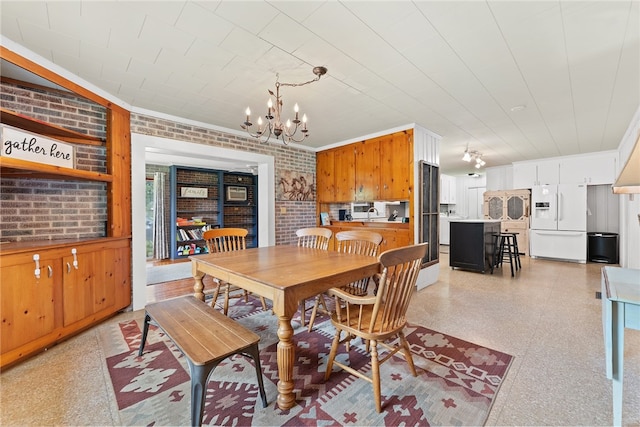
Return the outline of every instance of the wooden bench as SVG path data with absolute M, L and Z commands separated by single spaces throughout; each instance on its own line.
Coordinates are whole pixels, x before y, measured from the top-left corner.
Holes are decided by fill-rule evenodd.
M 142 355 L 148 332 L 150 322 L 157 324 L 183 353 L 188 362 L 191 378 L 191 421 L 193 426 L 201 426 L 207 385 L 209 376 L 221 361 L 234 354 L 241 354 L 254 360 L 263 407 L 267 406 L 260 362 L 258 344 L 260 337 L 208 305 L 191 296 L 188 296 L 150 304 L 145 307 L 145 317 L 143 333 L 138 356 Z

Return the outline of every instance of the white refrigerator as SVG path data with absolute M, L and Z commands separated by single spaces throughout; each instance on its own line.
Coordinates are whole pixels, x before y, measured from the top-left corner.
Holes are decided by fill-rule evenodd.
M 530 241 L 530 256 L 536 257 L 552 258 L 586 263 L 587 253 L 587 235 L 586 231 L 587 215 L 587 189 L 585 184 L 559 184 L 551 185 L 534 186 L 532 190 L 531 202 Z

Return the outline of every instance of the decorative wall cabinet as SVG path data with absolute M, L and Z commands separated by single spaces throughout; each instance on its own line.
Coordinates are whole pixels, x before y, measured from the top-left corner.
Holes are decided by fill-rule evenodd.
M 505 232 L 518 233 L 517 237 L 520 254 L 529 255 L 529 232 L 530 210 L 530 190 L 506 190 L 504 191 L 485 191 L 484 196 L 483 213 L 485 220 L 501 220 L 501 231 Z
M 106 139 L 96 138 L 4 109 L 0 115 L 3 123 L 31 132 L 72 143 L 105 147 L 107 172 L 103 173 L 49 165 L 13 158 L 0 157 L 0 178 L 25 179 L 35 178 L 58 181 L 94 181 L 106 183 L 107 203 L 106 236 L 96 238 L 29 241 L 4 243 L 0 249 L 0 277 L 2 318 L 0 367 L 8 366 L 108 317 L 131 304 L 131 177 L 130 112 L 3 47 L 0 47 L 0 58 L 58 85 L 103 107 L 107 114 Z M 73 261 L 77 261 L 77 270 Z

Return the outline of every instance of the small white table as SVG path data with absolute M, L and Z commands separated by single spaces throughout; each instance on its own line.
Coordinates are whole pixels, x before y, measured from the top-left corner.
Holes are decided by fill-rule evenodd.
M 613 426 L 622 426 L 623 378 L 624 336 L 624 328 L 640 330 L 640 270 L 615 267 L 603 267 L 602 272 L 602 309 L 606 362 L 606 377 L 613 380 Z

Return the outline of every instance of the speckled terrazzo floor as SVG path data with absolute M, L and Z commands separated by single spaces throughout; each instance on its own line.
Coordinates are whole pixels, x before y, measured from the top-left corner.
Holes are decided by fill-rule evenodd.
M 605 376 L 600 300 L 595 299 L 595 292 L 600 290 L 601 264 L 578 264 L 523 258 L 523 269 L 512 279 L 508 268 L 491 275 L 449 269 L 447 253 L 441 253 L 440 281 L 416 294 L 409 312 L 410 321 L 473 342 L 511 354 L 515 358 L 487 421 L 487 425 L 612 425 L 611 383 Z M 0 425 L 120 425 L 104 372 L 102 352 L 98 345 L 97 331 L 101 324 L 0 374 Z M 640 331 L 627 330 L 625 337 L 625 384 L 623 425 L 640 426 Z M 121 314 L 107 322 L 117 322 L 143 314 L 139 311 Z

